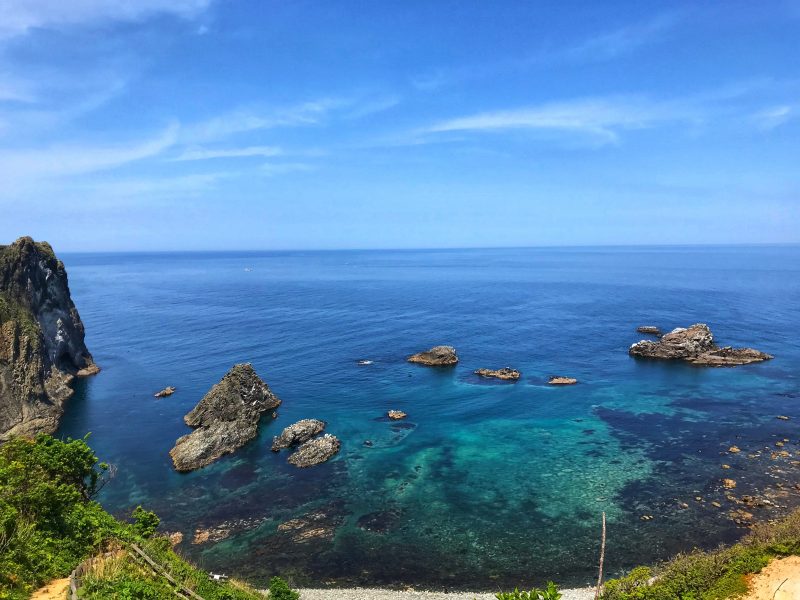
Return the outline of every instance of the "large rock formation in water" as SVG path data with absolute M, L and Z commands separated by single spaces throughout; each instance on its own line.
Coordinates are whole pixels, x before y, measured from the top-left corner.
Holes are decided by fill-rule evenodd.
M 281 402 L 258 376 L 250 364 L 237 364 L 202 398 L 195 408 L 184 417 L 186 424 L 196 429 L 191 433 L 179 438 L 170 453 L 175 467 L 178 471 L 190 471 L 208 465 L 224 455 L 235 451 L 256 436 L 259 422 L 263 413 L 279 406 Z
M 13 435 L 29 435 L 54 432 L 58 426 L 65 401 L 74 393 L 70 386 L 75 376 L 91 375 L 99 371 L 84 343 L 84 327 L 70 294 L 65 267 L 46 242 L 36 242 L 24 236 L 9 246 L 0 246 L 0 443 Z
M 458 358 L 454 346 L 436 346 L 426 351 L 418 353 L 408 357 L 407 361 L 428 366 L 451 366 L 457 364 Z
M 772 359 L 771 355 L 749 348 L 718 347 L 714 341 L 713 335 L 709 327 L 704 324 L 695 324 L 687 328 L 677 328 L 661 337 L 658 341 L 643 340 L 632 345 L 628 351 L 631 356 L 643 358 L 671 360 L 684 360 L 693 364 L 704 366 L 735 366 Z

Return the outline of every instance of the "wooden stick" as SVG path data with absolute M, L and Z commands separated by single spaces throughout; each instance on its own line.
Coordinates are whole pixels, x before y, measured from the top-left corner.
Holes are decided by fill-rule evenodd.
M 602 528 L 601 545 L 598 580 L 594 600 L 599 600 L 601 591 L 603 576 L 604 557 L 606 541 L 606 515 L 604 511 L 602 514 Z

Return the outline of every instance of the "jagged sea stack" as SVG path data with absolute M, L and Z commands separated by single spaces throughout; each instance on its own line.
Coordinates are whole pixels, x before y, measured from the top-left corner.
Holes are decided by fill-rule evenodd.
M 237 364 L 216 384 L 184 418 L 185 423 L 196 430 L 178 439 L 170 454 L 177 471 L 189 471 L 206 466 L 224 455 L 235 451 L 256 436 L 259 422 L 263 413 L 278 407 L 282 403 L 258 376 L 250 364 Z
M 75 376 L 93 375 L 99 371 L 84 343 L 84 327 L 70 294 L 65 268 L 49 244 L 24 237 L 7 246 L 0 246 L 0 443 L 13 435 L 29 435 L 54 432 L 58 426 L 65 401 L 74 393 L 70 386 Z

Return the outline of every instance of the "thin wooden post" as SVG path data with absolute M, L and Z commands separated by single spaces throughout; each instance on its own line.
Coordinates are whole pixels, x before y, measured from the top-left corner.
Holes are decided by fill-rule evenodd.
M 598 580 L 594 600 L 599 600 L 602 586 L 603 574 L 604 559 L 606 540 L 606 515 L 604 511 L 602 514 L 602 528 L 601 545 Z

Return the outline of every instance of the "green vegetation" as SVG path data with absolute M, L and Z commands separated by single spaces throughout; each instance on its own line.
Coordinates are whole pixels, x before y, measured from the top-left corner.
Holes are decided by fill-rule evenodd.
M 298 600 L 299 596 L 298 592 L 291 590 L 287 583 L 279 577 L 273 577 L 270 582 L 269 589 L 269 596 L 270 600 Z
M 120 529 L 120 525 L 91 499 L 101 483 L 105 469 L 83 440 L 62 442 L 47 436 L 40 436 L 33 440 L 17 438 L 0 447 L 0 599 L 25 598 L 34 588 L 55 577 L 64 577 L 85 557 Z
M 7 322 L 14 321 L 19 325 L 22 335 L 28 335 L 35 347 L 38 346 L 40 338 L 40 329 L 38 324 L 29 310 L 18 303 L 12 300 L 4 293 L 0 291 L 0 325 Z
M 51 579 L 68 576 L 81 562 L 85 565 L 79 595 L 88 600 L 97 600 L 111 598 L 144 600 L 175 597 L 173 584 L 131 549 L 133 543 L 141 548 L 157 565 L 180 585 L 195 592 L 206 600 L 263 600 L 263 595 L 237 581 L 214 582 L 208 574 L 188 563 L 174 552 L 167 538 L 154 535 L 160 521 L 155 514 L 140 507 L 132 512 L 133 523 L 117 521 L 92 499 L 106 481 L 107 465 L 100 463 L 84 440 L 60 441 L 44 434 L 32 439 L 15 438 L 0 448 L 0 600 L 22 600 Z M 281 600 L 293 600 L 297 597 L 281 579 L 282 587 L 273 579 L 277 593 L 272 597 Z
M 606 582 L 603 600 L 721 600 L 734 597 L 747 591 L 746 575 L 759 572 L 773 558 L 800 554 L 800 511 L 796 511 L 781 522 L 760 524 L 741 542 L 730 547 L 708 552 L 697 551 L 679 555 L 658 569 L 653 570 L 647 567 L 638 567 L 625 577 Z M 655 577 L 651 585 L 647 584 Z
M 496 594 L 497 600 L 560 600 L 562 595 L 558 590 L 558 588 L 554 582 L 550 581 L 544 589 L 539 589 L 535 588 L 527 592 L 516 589 L 512 592 L 503 592 Z
M 120 547 L 94 560 L 83 577 L 79 596 L 87 600 L 103 600 L 110 598 L 145 600 L 175 597 L 173 584 L 156 572 L 133 552 Z M 212 581 L 207 573 L 193 566 L 174 553 L 168 539 L 162 536 L 146 540 L 137 540 L 137 545 L 181 586 L 191 590 L 206 600 L 263 600 L 264 596 L 240 582 L 233 580 L 218 582 Z

